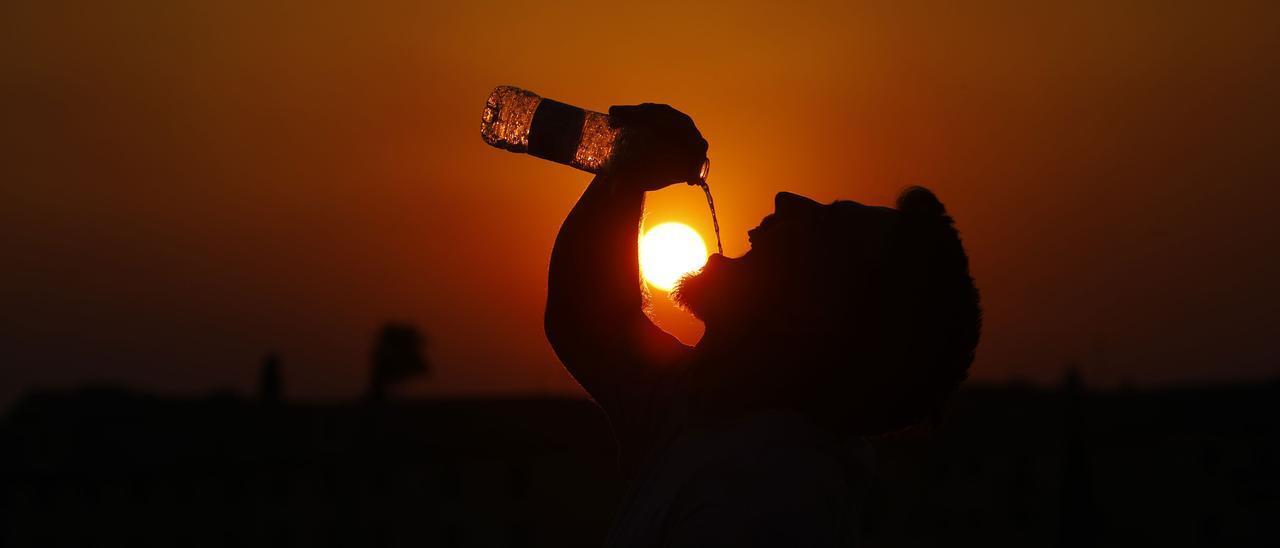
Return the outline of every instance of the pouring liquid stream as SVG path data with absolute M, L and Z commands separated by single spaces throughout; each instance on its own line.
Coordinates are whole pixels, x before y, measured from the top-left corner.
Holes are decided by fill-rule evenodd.
M 723 256 L 723 248 L 720 235 L 720 230 L 713 198 L 707 182 L 710 166 L 710 159 L 704 159 L 700 168 L 697 181 L 690 183 L 701 187 L 705 194 L 712 217 L 713 227 L 715 233 L 718 253 Z
M 701 187 L 705 194 L 709 208 L 711 213 L 718 251 L 723 256 L 723 248 L 721 240 L 720 231 L 715 207 L 711 192 L 704 176 L 695 184 Z

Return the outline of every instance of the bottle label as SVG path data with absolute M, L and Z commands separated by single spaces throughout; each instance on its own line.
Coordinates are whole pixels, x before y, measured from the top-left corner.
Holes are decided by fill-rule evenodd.
M 533 117 L 528 138 L 528 153 L 537 157 L 569 165 L 574 159 L 581 140 L 586 112 L 581 108 L 544 98 L 539 104 Z

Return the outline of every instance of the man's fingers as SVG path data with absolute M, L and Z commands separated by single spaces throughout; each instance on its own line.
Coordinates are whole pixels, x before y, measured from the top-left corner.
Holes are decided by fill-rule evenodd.
M 696 130 L 692 118 L 669 105 L 664 104 L 644 103 L 639 105 L 615 105 L 610 107 L 608 112 L 612 122 L 615 126 L 628 125 L 645 125 L 658 128 L 677 129 L 687 128 Z
M 610 107 L 608 113 L 610 116 L 622 118 L 627 118 L 637 111 L 641 108 L 639 105 L 615 105 Z
M 694 183 L 700 180 L 699 176 L 708 148 L 708 143 L 701 135 L 690 117 L 666 104 L 645 103 L 638 105 L 616 105 L 609 108 L 610 126 L 626 128 L 630 134 L 628 145 L 613 159 L 613 169 L 625 171 L 643 171 L 656 180 L 672 182 L 684 181 Z
M 622 105 L 616 105 L 610 107 L 608 111 L 610 125 L 613 127 L 618 127 L 631 124 L 638 106 Z

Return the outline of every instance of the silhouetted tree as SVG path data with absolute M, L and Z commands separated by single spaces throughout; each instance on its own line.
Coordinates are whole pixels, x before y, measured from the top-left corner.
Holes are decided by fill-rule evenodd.
M 411 377 L 423 374 L 428 371 L 428 365 L 423 350 L 426 341 L 425 336 L 412 325 L 391 323 L 383 326 L 378 335 L 373 348 L 371 359 L 371 377 L 369 395 L 371 399 L 379 401 L 385 399 L 387 390 L 390 385 L 399 383 Z
M 282 382 L 280 366 L 280 360 L 277 354 L 273 352 L 267 355 L 264 360 L 260 370 L 259 387 L 259 397 L 264 403 L 277 404 L 281 401 L 282 395 Z

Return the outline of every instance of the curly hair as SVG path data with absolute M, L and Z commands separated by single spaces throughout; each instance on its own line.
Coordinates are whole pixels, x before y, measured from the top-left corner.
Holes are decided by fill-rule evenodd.
M 860 435 L 876 435 L 896 431 L 938 416 L 945 402 L 967 376 L 978 342 L 982 321 L 978 292 L 969 271 L 968 259 L 953 220 L 933 193 L 923 187 L 911 187 L 902 192 L 897 201 L 897 219 L 877 250 L 878 260 L 859 266 L 856 280 L 844 280 L 844 297 L 831 300 L 834 307 L 849 310 L 849 321 L 843 325 L 845 353 L 858 363 L 835 361 L 812 389 L 802 406 L 809 415 L 842 431 Z M 850 202 L 835 202 L 832 209 L 838 217 L 845 204 L 856 206 Z M 832 226 L 834 239 L 846 236 L 838 225 Z M 838 267 L 830 270 L 847 275 L 851 269 Z M 849 258 L 834 258 L 841 263 Z

